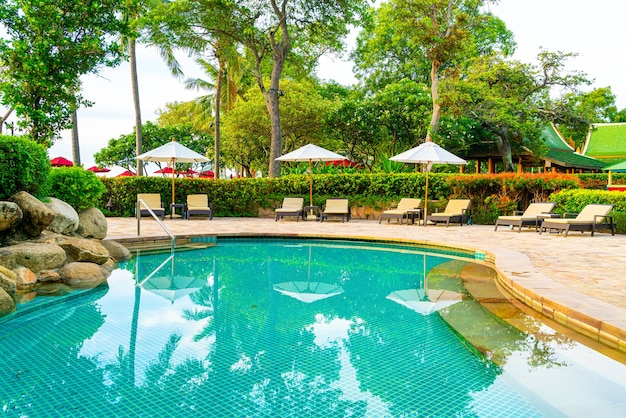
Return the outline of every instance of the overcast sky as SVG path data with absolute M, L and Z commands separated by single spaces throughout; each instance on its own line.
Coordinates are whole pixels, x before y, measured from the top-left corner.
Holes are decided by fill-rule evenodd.
M 501 0 L 499 4 L 491 7 L 494 14 L 502 18 L 514 35 L 518 46 L 515 58 L 528 62 L 533 61 L 541 47 L 551 51 L 577 52 L 579 57 L 570 61 L 568 68 L 586 72 L 594 81 L 593 87 L 610 86 L 617 97 L 617 105 L 619 109 L 626 107 L 626 49 L 623 45 L 626 35 L 626 23 L 624 19 L 626 4 L 623 0 L 597 0 L 593 2 L 586 0 Z M 84 78 L 84 97 L 96 103 L 92 108 L 79 110 L 78 124 L 81 150 L 81 161 L 86 168 L 94 164 L 93 153 L 105 146 L 110 139 L 132 132 L 134 124 L 134 115 L 128 63 L 113 69 L 107 69 L 99 75 Z M 191 100 L 200 93 L 183 89 L 182 82 L 172 77 L 156 52 L 142 49 L 138 57 L 140 93 L 143 121 L 155 121 L 157 109 L 163 108 L 167 102 Z M 319 77 L 349 84 L 354 81 L 351 64 L 337 60 L 325 59 L 321 66 Z M 72 157 L 69 131 L 48 151 L 51 158 L 58 156 Z M 202 76 L 190 58 L 180 56 L 186 76 Z

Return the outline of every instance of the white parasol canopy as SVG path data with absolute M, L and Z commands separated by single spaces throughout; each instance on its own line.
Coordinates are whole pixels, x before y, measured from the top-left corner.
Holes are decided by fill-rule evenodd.
M 208 158 L 180 144 L 173 139 L 172 141 L 166 144 L 144 153 L 136 157 L 137 159 L 150 162 L 168 162 L 172 169 L 172 204 L 175 204 L 175 185 L 174 181 L 175 175 L 175 163 L 209 162 Z
M 460 165 L 467 164 L 467 161 L 451 153 L 432 141 L 427 141 L 418 146 L 390 158 L 389 159 L 393 161 L 407 163 L 417 163 L 426 164 L 426 181 L 425 196 L 424 219 L 425 221 L 427 215 L 429 179 L 429 174 L 432 164 L 451 164 Z M 427 223 L 424 221 L 424 225 Z
M 310 186 L 310 205 L 313 206 L 312 195 L 312 167 L 313 161 L 328 161 L 343 160 L 348 158 L 313 144 L 308 144 L 291 152 L 277 158 L 275 159 L 281 161 L 304 162 L 309 162 Z

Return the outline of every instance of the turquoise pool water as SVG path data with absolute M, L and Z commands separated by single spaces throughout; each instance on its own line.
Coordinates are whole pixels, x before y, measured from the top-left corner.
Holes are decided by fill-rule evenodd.
M 356 242 L 284 239 L 220 239 L 214 247 L 171 254 L 141 254 L 115 271 L 108 285 L 64 297 L 44 298 L 0 322 L 0 406 L 5 415 L 19 417 L 61 416 L 94 417 L 110 416 L 293 417 L 385 417 L 445 417 L 624 416 L 626 412 L 626 367 L 573 341 L 529 317 L 520 316 L 525 333 L 489 313 L 463 285 L 476 253 L 438 252 L 411 246 Z

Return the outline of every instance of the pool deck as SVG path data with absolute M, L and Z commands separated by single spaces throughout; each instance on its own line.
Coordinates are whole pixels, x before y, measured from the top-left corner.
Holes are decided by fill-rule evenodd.
M 183 220 L 166 218 L 164 224 L 175 236 L 212 235 L 279 235 L 317 237 L 341 237 L 401 241 L 449 246 L 485 252 L 500 274 L 501 284 L 530 307 L 559 323 L 620 351 L 626 351 L 626 236 L 597 232 L 593 238 L 590 233 L 571 232 L 566 238 L 559 234 L 536 233 L 534 229 L 511 230 L 502 226 L 495 232 L 493 226 L 485 225 L 443 226 L 401 225 L 394 221 L 379 224 L 377 220 L 354 220 L 344 223 L 337 221 L 322 222 L 282 220 L 277 222 L 272 218 L 216 218 L 210 221 L 206 218 Z M 137 220 L 133 218 L 108 218 L 108 239 L 123 241 L 130 240 L 149 240 L 168 237 L 155 220 L 143 218 L 140 225 L 141 237 L 137 237 Z

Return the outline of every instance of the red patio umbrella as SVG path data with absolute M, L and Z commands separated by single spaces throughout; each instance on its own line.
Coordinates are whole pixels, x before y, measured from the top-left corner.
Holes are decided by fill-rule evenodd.
M 172 174 L 173 170 L 170 166 L 155 171 L 152 173 L 159 174 Z
M 335 160 L 326 162 L 327 167 L 328 166 L 342 167 L 346 168 L 345 167 L 353 168 L 358 166 L 359 165 L 355 162 L 346 159 L 342 160 Z
M 202 171 L 199 175 L 200 178 L 214 178 L 215 176 L 214 172 L 210 170 L 204 170 L 206 171 Z
M 125 171 L 117 175 L 116 177 L 133 176 L 137 175 L 136 174 L 128 170 Z
M 50 160 L 50 162 L 51 166 L 56 167 L 71 167 L 74 165 L 73 162 L 63 157 L 59 156 Z
M 86 170 L 91 171 L 95 173 L 103 173 L 110 172 L 111 170 L 107 168 L 103 167 L 99 167 L 94 165 Z

